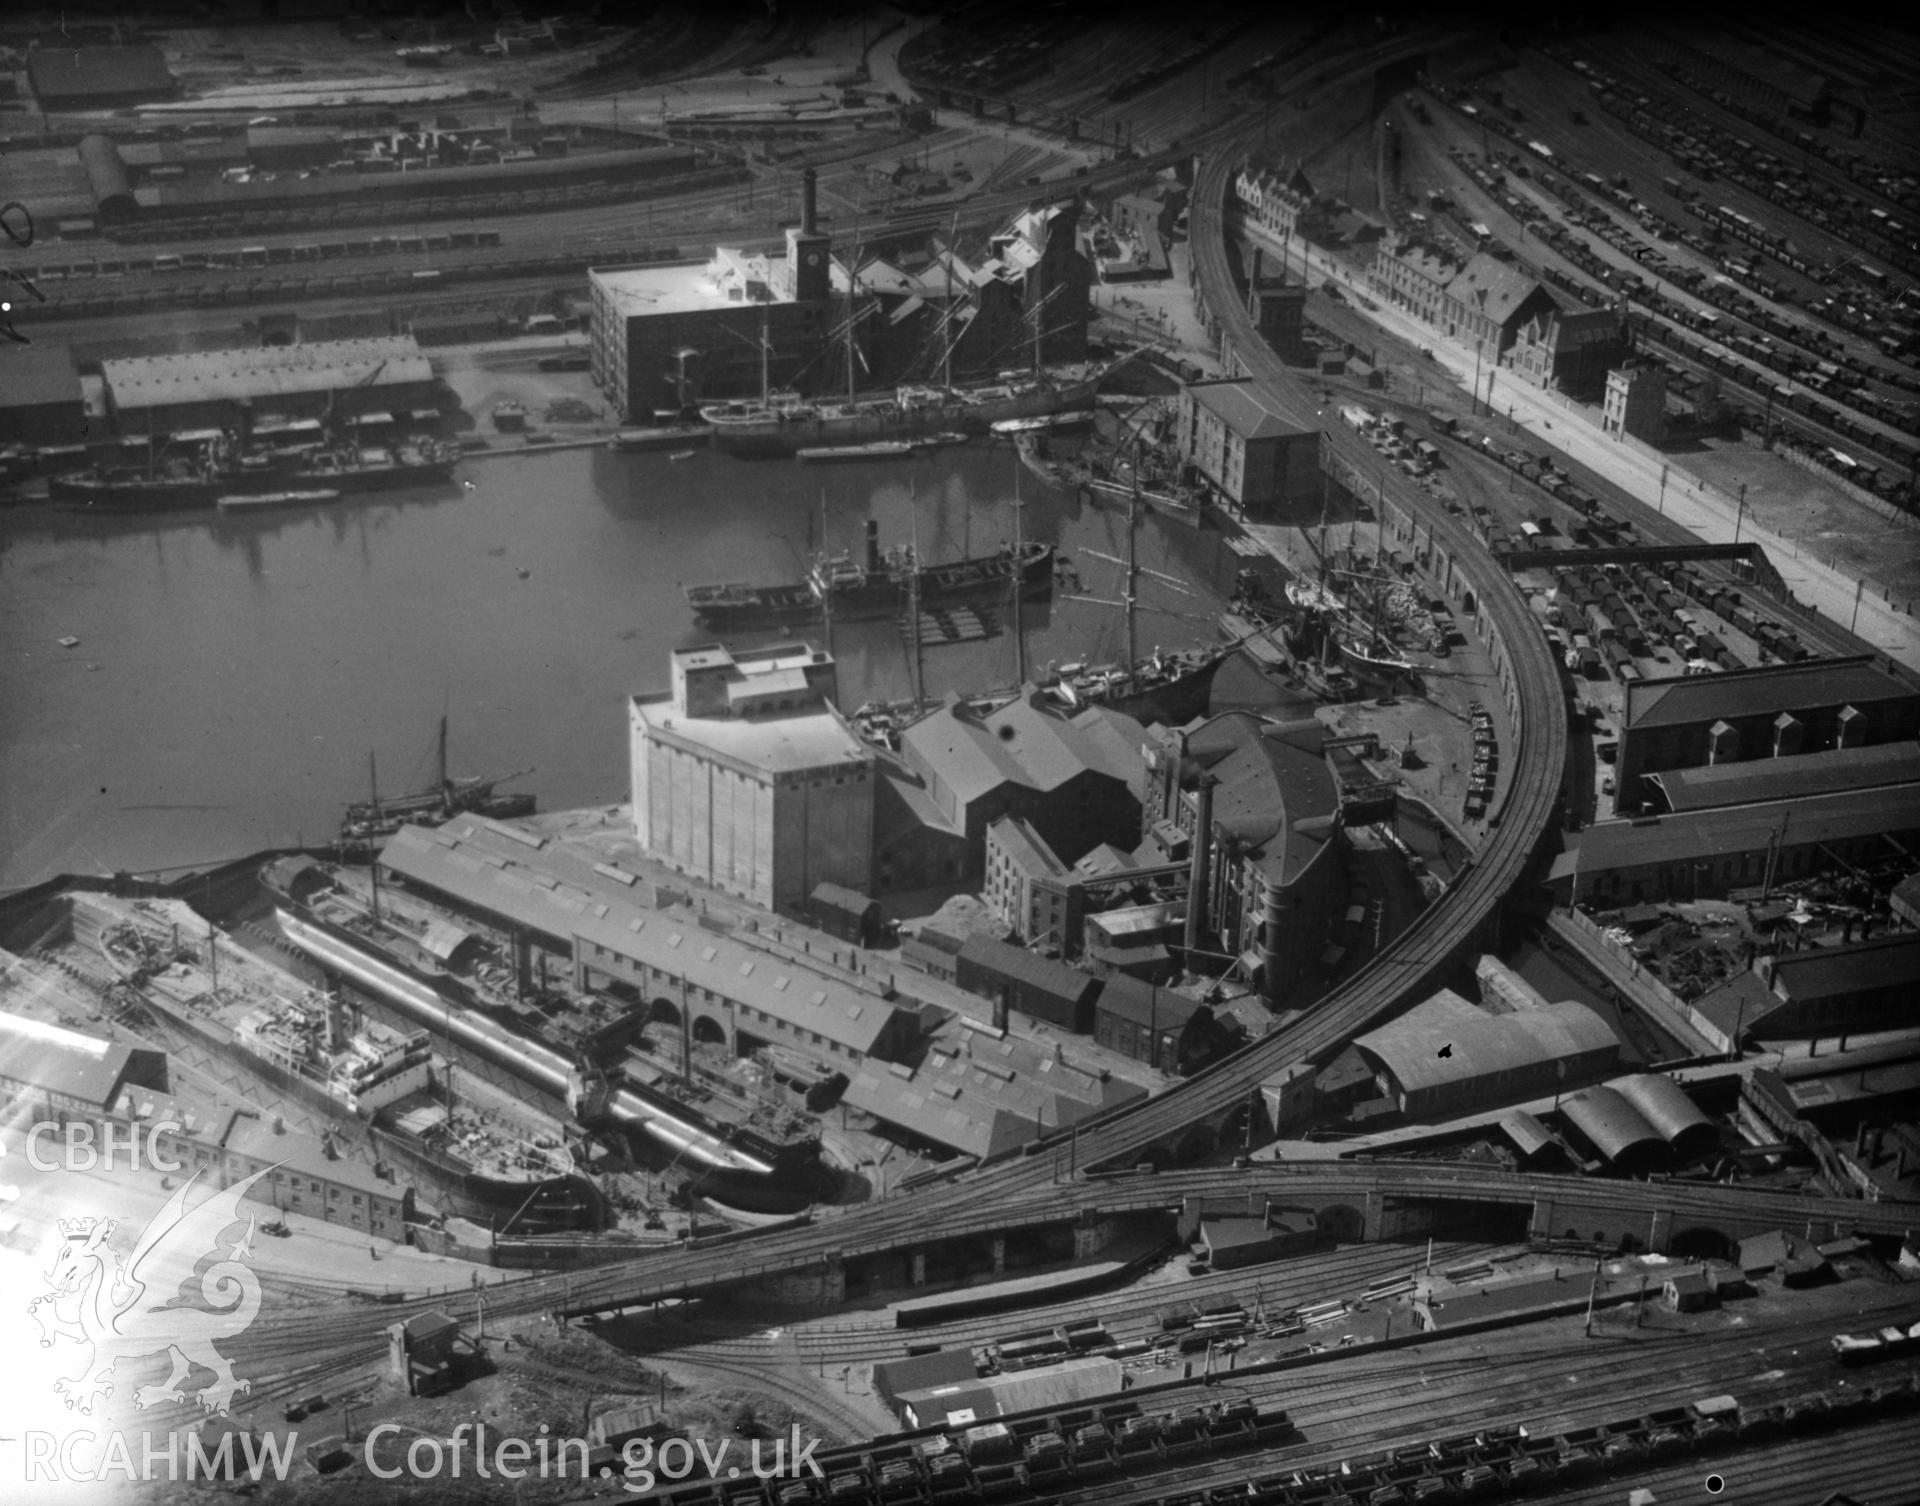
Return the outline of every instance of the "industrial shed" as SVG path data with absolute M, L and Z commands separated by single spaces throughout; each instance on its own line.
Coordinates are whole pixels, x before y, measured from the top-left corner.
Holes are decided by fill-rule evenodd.
M 1066 965 L 985 936 L 974 935 L 963 944 L 957 960 L 956 981 L 961 988 L 1068 1031 L 1085 1034 L 1092 1030 L 1094 1001 L 1101 988 L 1101 981 Z
M 27 72 L 34 95 L 43 110 L 105 109 L 170 97 L 178 88 L 159 47 L 148 45 L 112 47 L 38 47 L 27 55 Z
M 37 342 L 32 345 L 9 343 L 0 348 L 0 444 L 55 446 L 80 442 L 84 434 L 86 411 L 80 379 L 69 348 L 63 344 Z
M 937 1388 L 971 1382 L 977 1378 L 977 1370 L 968 1348 L 942 1350 L 875 1363 L 872 1373 L 873 1390 L 888 1407 L 899 1414 L 899 1398 L 906 1394 L 930 1391 Z
M 335 408 L 353 413 L 431 407 L 435 398 L 432 367 L 410 335 L 380 338 L 254 347 L 102 361 L 102 370 L 110 403 L 125 433 L 162 434 L 185 428 L 249 428 L 256 416 L 314 416 Z
M 1683 1089 L 1669 1077 L 1652 1074 L 1637 1074 L 1612 1080 L 1606 1085 L 1633 1106 L 1670 1147 L 1680 1150 L 1709 1148 L 1717 1141 L 1717 1132 L 1712 1122 L 1702 1113 Z
M 139 211 L 127 167 L 116 144 L 104 134 L 93 134 L 82 138 L 76 148 L 101 220 L 110 223 L 121 223 L 133 218 Z
M 1352 1049 L 1369 1068 L 1381 1094 L 1411 1118 L 1443 1117 L 1521 1100 L 1602 1076 L 1617 1063 L 1620 1045 L 1607 1021 L 1582 1004 L 1568 1003 L 1492 1016 L 1450 991 L 1443 991 L 1395 1020 L 1357 1037 Z
M 885 929 L 884 917 L 878 902 L 855 889 L 834 882 L 820 882 L 810 894 L 808 907 L 812 919 L 819 928 L 838 939 L 867 948 L 876 945 Z
M 1640 1166 L 1660 1155 L 1668 1146 L 1664 1138 L 1633 1104 L 1610 1086 L 1593 1087 L 1562 1102 L 1560 1114 L 1577 1135 L 1609 1162 L 1622 1167 Z
M 1079 1359 L 900 1394 L 896 1397 L 896 1407 L 909 1428 L 971 1425 L 976 1422 L 1030 1410 L 1061 1410 L 1122 1391 L 1123 1372 L 1118 1360 L 1103 1357 Z

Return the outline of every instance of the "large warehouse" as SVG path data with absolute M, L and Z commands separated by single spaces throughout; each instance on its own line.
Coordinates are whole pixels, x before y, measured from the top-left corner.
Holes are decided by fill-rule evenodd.
M 1410 1119 L 1437 1119 L 1503 1106 L 1595 1080 L 1616 1067 L 1620 1045 L 1609 1023 L 1583 1004 L 1566 1003 L 1494 1015 L 1444 990 L 1397 1019 L 1357 1037 L 1345 1056 L 1356 1056 L 1368 1070 L 1377 1093 Z M 1338 1058 L 1327 1074 L 1342 1070 Z
M 431 364 L 410 335 L 277 346 L 263 346 L 102 361 L 102 371 L 110 407 L 122 436 L 161 436 L 186 430 L 214 428 L 249 435 L 266 420 L 316 418 L 331 411 L 357 414 L 435 411 L 436 390 Z
M 1920 730 L 1920 691 L 1867 656 L 1840 659 L 1812 660 L 1716 674 L 1632 682 L 1627 687 L 1618 758 L 1616 811 L 1623 816 L 1638 811 L 1650 800 L 1644 777 L 1668 770 L 1708 767 L 1913 739 Z
M 149 45 L 111 47 L 38 47 L 27 55 L 27 73 L 34 94 L 42 110 L 104 110 L 172 96 L 178 87 L 159 48 Z

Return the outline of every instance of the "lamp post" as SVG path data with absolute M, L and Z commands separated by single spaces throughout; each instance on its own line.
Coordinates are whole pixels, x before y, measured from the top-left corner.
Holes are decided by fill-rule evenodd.
M 1736 524 L 1733 537 L 1733 543 L 1737 544 L 1739 542 L 1744 516 L 1745 499 L 1747 490 L 1747 483 L 1740 483 Z

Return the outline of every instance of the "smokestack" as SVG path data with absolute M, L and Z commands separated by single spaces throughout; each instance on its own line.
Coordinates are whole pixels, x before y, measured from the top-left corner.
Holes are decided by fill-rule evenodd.
M 998 991 L 993 1014 L 993 1026 L 1004 1034 L 1009 1029 L 1009 988 L 1003 985 Z
M 802 213 L 801 228 L 804 234 L 813 235 L 816 230 L 816 172 L 811 166 L 803 171 L 802 196 Z
M 1210 870 L 1211 820 L 1215 779 L 1211 774 L 1202 774 L 1196 784 L 1196 821 L 1191 842 L 1190 871 L 1184 944 L 1189 956 L 1197 949 L 1206 919 L 1208 878 Z M 1188 972 L 1193 972 L 1192 961 L 1188 961 Z
M 1261 284 L 1263 261 L 1263 254 L 1261 246 L 1255 245 L 1252 250 L 1250 285 L 1251 290 L 1257 291 Z
M 881 552 L 879 542 L 879 530 L 877 520 L 869 518 L 866 523 L 866 567 L 869 572 L 876 574 L 880 572 L 882 565 Z

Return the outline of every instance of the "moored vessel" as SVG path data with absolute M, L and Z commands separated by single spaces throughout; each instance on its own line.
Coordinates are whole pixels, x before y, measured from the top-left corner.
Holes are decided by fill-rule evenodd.
M 377 788 L 377 770 L 369 753 L 369 800 L 350 803 L 344 813 L 340 834 L 343 842 L 360 845 L 386 838 L 406 824 L 435 826 L 458 814 L 469 812 L 503 820 L 532 815 L 536 809 L 536 796 L 522 793 L 496 793 L 496 785 L 532 772 L 528 769 L 500 778 L 470 776 L 451 778 L 447 771 L 447 717 L 440 718 L 436 748 L 438 779 L 432 787 L 406 794 L 382 797 Z
M 712 428 L 714 446 L 738 454 L 787 455 L 803 448 L 884 440 L 910 440 L 926 434 L 977 434 L 987 432 L 995 423 L 1087 408 L 1112 365 L 1097 365 L 955 387 L 901 386 L 895 392 L 839 401 L 809 402 L 790 395 L 762 403 L 709 405 L 700 414 Z
M 368 1160 L 411 1191 L 414 1210 L 451 1213 L 491 1226 L 551 1232 L 600 1226 L 603 1206 L 593 1186 L 578 1175 L 561 1122 L 476 1081 L 456 1086 L 452 1066 L 435 1052 L 429 1030 L 390 1028 L 233 943 L 184 902 L 77 893 L 67 898 L 75 939 L 89 940 L 164 1032 L 200 1046 L 286 1096 L 289 1106 L 321 1115 L 333 1143 L 364 1135 Z
M 994 553 L 929 565 L 921 563 L 909 545 L 883 552 L 878 541 L 878 523 L 868 520 L 864 559 L 841 554 L 817 563 L 804 581 L 765 586 L 723 583 L 687 587 L 687 600 L 701 622 L 718 629 L 774 626 L 821 617 L 829 606 L 837 622 L 898 616 L 914 591 L 922 608 L 1006 588 L 1017 576 L 1022 596 L 1039 597 L 1052 592 L 1054 547 L 1050 542 L 1003 546 Z

